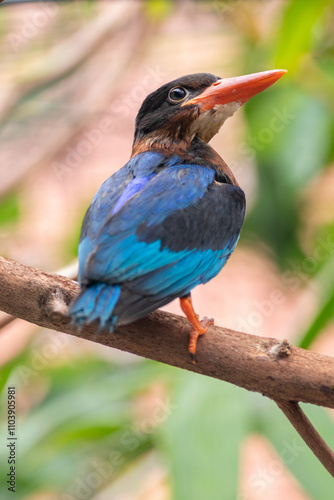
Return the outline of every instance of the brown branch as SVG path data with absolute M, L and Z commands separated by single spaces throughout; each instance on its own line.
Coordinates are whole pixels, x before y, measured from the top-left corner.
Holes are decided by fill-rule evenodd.
M 78 261 L 79 260 L 75 259 L 67 265 L 56 271 L 56 274 L 61 275 L 67 277 L 71 279 L 77 279 L 78 271 Z M 0 330 L 17 319 L 19 319 L 17 317 L 0 311 Z
M 276 403 L 302 438 L 315 455 L 328 471 L 334 478 L 334 454 L 313 426 L 312 424 L 296 402 L 288 402 L 286 401 L 282 402 L 276 401 Z
M 104 331 L 96 336 L 94 324 L 86 327 L 80 332 L 71 324 L 69 319 L 55 314 L 55 307 L 64 309 L 78 293 L 78 284 L 63 276 L 49 273 L 0 257 L 0 310 L 41 326 L 56 330 L 135 354 L 233 383 L 248 390 L 259 392 L 273 400 L 298 401 L 334 408 L 334 358 L 293 346 L 273 338 L 261 337 L 230 330 L 218 326 L 211 327 L 208 333 L 199 339 L 197 365 L 192 365 L 188 352 L 189 322 L 184 318 L 161 311 L 157 311 L 134 323 L 117 328 L 113 334 Z
M 334 358 L 289 345 L 287 341 L 255 336 L 219 327 L 211 327 L 208 333 L 198 341 L 198 361 L 196 365 L 191 362 L 187 348 L 188 344 L 189 324 L 185 318 L 159 311 L 153 313 L 135 323 L 117 328 L 113 334 L 104 331 L 96 336 L 94 324 L 86 327 L 80 332 L 71 324 L 69 319 L 65 316 L 68 305 L 78 292 L 78 284 L 66 277 L 48 273 L 0 257 L 0 310 L 41 326 L 66 333 L 148 358 L 226 381 L 251 391 L 258 392 L 274 400 L 289 419 L 306 442 L 332 475 L 334 474 L 334 455 L 320 437 L 297 405 L 298 401 L 334 408 Z

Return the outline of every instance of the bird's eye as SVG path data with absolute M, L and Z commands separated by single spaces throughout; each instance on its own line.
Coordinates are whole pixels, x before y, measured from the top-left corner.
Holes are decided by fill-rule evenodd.
M 182 87 L 175 87 L 170 90 L 168 95 L 169 99 L 173 102 L 178 102 L 183 100 L 188 94 L 187 90 Z

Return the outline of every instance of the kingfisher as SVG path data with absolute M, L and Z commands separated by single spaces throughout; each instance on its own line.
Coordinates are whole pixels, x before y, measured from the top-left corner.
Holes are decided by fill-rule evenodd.
M 245 195 L 231 170 L 222 158 L 208 143 L 224 123 L 242 104 L 277 81 L 287 70 L 272 70 L 231 78 L 223 79 L 208 73 L 189 74 L 169 82 L 147 96 L 140 108 L 135 123 L 135 130 L 131 158 L 124 166 L 105 181 L 96 194 L 84 218 L 78 250 L 80 293 L 69 306 L 69 314 L 77 328 L 96 321 L 98 331 L 106 329 L 111 332 L 119 325 L 129 324 L 178 298 L 181 308 L 191 324 L 188 352 L 195 363 L 198 337 L 206 332 L 214 320 L 206 318 L 200 320 L 192 305 L 191 292 L 197 285 L 206 283 L 217 275 L 228 260 L 238 241 L 245 214 Z

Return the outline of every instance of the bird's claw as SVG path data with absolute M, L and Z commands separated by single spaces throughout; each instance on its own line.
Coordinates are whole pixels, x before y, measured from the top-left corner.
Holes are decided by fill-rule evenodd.
M 210 326 L 214 325 L 214 320 L 215 319 L 211 318 L 204 317 L 200 322 L 203 327 L 207 329 Z
M 196 354 L 189 351 L 189 353 L 191 360 L 193 364 L 196 364 L 197 361 Z
M 193 364 L 196 364 L 197 359 L 196 358 L 196 350 L 198 337 L 206 332 L 209 326 L 214 325 L 214 320 L 215 319 L 211 318 L 204 317 L 199 323 L 197 326 L 193 326 L 190 333 L 190 338 L 189 345 L 188 349 L 191 360 Z

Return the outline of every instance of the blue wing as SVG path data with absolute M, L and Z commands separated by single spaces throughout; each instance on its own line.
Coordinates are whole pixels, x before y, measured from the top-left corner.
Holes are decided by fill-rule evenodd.
M 79 282 L 85 281 L 85 273 L 84 268 L 87 259 L 96 247 L 99 236 L 106 224 L 106 220 L 122 206 L 129 199 L 136 194 L 135 185 L 138 191 L 154 174 L 161 163 L 163 158 L 161 154 L 148 152 L 147 153 L 138 155 L 132 159 L 122 168 L 104 182 L 94 197 L 84 219 L 80 238 L 79 249 Z
M 94 283 L 105 283 L 111 286 L 120 286 L 116 302 L 113 306 L 113 316 L 121 323 L 130 322 L 167 303 L 176 297 L 184 295 L 197 285 L 208 281 L 218 273 L 233 250 L 239 236 L 244 214 L 244 196 L 242 190 L 234 185 L 217 183 L 214 179 L 215 170 L 199 165 L 186 165 L 176 157 L 167 159 L 158 153 L 143 153 L 133 159 L 102 186 L 94 199 L 85 219 L 79 248 L 80 280 L 84 286 Z

